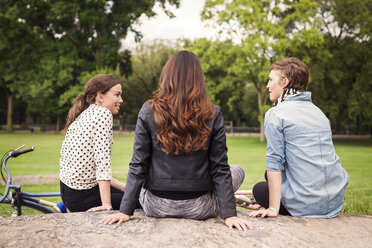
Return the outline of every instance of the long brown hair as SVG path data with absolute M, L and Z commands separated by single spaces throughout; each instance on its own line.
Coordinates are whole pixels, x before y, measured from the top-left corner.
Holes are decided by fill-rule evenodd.
M 71 124 L 83 111 L 89 107 L 89 105 L 95 103 L 97 94 L 100 93 L 104 94 L 108 91 L 114 86 L 121 83 L 120 81 L 111 75 L 105 74 L 98 74 L 89 80 L 85 85 L 85 92 L 76 97 L 73 105 L 70 109 L 68 115 L 66 124 L 62 132 L 65 133 Z
M 154 93 L 154 98 L 150 101 L 154 115 L 154 120 L 156 127 L 156 132 L 157 140 L 161 143 L 163 152 L 174 154 L 189 153 L 196 151 L 207 149 L 208 138 L 211 128 L 207 123 L 214 118 L 214 107 L 208 95 L 205 87 L 203 74 L 199 60 L 196 55 L 191 52 L 185 51 L 180 51 L 173 55 L 166 63 L 162 71 L 159 81 L 159 87 Z

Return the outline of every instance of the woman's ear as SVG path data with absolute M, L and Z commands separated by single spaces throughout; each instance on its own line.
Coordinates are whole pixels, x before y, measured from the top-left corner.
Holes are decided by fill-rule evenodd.
M 289 82 L 288 78 L 284 77 L 282 81 L 282 85 L 283 89 L 287 88 L 287 86 L 289 83 Z
M 102 93 L 97 93 L 96 98 L 95 104 L 99 106 L 101 106 L 103 103 L 103 97 Z

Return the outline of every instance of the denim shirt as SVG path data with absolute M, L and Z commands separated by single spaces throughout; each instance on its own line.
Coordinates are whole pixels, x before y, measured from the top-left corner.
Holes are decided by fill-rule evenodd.
M 332 140 L 332 135 L 329 121 L 322 111 L 311 102 L 311 92 L 303 92 L 296 95 L 290 95 L 280 104 L 272 108 L 266 113 L 264 128 L 267 141 L 267 170 L 272 171 L 282 171 L 282 203 L 293 216 L 299 216 L 319 218 L 331 218 L 336 216 L 343 206 L 345 189 L 348 182 L 348 173 L 342 168 L 339 157 L 336 155 Z

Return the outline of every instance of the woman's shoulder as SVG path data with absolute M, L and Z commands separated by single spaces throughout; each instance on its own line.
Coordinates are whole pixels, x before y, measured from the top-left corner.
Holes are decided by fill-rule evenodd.
M 221 116 L 223 117 L 222 111 L 220 106 L 216 105 L 212 105 L 214 106 L 214 118 L 212 119 L 216 119 L 220 117 Z
M 224 123 L 223 120 L 223 116 L 220 106 L 216 105 L 214 105 L 214 115 L 212 121 L 212 125 L 213 127 L 218 126 L 219 126 Z
M 265 114 L 265 116 L 264 120 L 265 124 L 270 123 L 276 124 L 280 121 L 281 117 L 281 112 L 278 106 L 270 108 Z
M 265 114 L 265 118 L 269 116 L 275 115 L 276 113 L 277 107 L 271 107 L 271 108 L 267 110 Z
M 152 105 L 151 100 L 149 100 L 145 102 L 142 106 L 139 112 L 139 115 L 143 115 L 143 116 L 152 114 Z
M 221 107 L 217 105 L 213 105 L 214 107 L 214 108 L 216 115 L 218 115 L 216 114 L 221 112 Z
M 112 114 L 110 110 L 102 106 L 99 106 L 95 104 L 91 104 L 88 108 L 87 110 L 87 114 L 93 118 L 98 119 L 103 118 L 107 119 L 111 119 L 113 118 Z

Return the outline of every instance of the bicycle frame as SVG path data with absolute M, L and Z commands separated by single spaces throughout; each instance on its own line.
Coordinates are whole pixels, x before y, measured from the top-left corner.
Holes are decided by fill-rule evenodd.
M 60 196 L 60 192 L 40 193 L 33 193 L 25 192 L 21 190 L 21 185 L 17 184 L 18 185 L 12 185 L 12 176 L 6 165 L 7 162 L 10 157 L 15 157 L 23 153 L 33 151 L 33 148 L 30 149 L 17 152 L 19 153 L 15 153 L 10 152 L 5 158 L 2 165 L 4 169 L 8 176 L 5 191 L 3 196 L 0 200 L 0 203 L 6 203 L 10 204 L 14 208 L 16 208 L 16 215 L 19 216 L 22 214 L 22 206 L 23 206 L 35 209 L 43 213 L 51 213 L 60 212 L 59 209 L 55 203 L 40 199 L 34 197 L 56 197 Z M 11 193 L 11 198 L 8 197 L 9 192 L 11 189 L 15 189 Z M 54 211 L 46 206 L 53 207 Z

